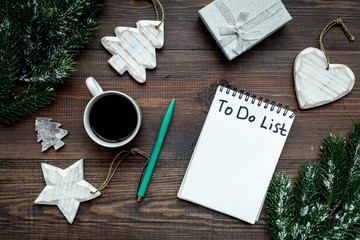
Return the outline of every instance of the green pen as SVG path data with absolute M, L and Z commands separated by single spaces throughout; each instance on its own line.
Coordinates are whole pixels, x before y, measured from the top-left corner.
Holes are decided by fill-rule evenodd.
M 137 202 L 140 202 L 144 196 L 146 192 L 152 173 L 162 146 L 163 141 L 165 137 L 170 122 L 174 107 L 175 101 L 175 99 L 173 99 L 170 104 L 165 115 L 158 134 L 152 153 L 150 158 L 144 175 L 140 186 L 137 195 Z

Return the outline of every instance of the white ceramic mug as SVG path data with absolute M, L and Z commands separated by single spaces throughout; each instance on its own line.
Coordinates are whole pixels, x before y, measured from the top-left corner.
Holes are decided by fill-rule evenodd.
M 115 91 L 106 91 L 104 92 L 98 83 L 93 77 L 86 78 L 86 84 L 93 97 L 89 102 L 85 108 L 83 120 L 85 129 L 90 138 L 95 142 L 100 145 L 105 147 L 114 148 L 120 147 L 128 143 L 135 137 L 138 132 L 140 128 L 142 119 L 140 107 L 139 106 L 134 99 L 127 95 L 121 92 Z M 124 140 L 119 142 L 107 142 L 101 139 L 95 134 L 91 128 L 89 118 L 91 110 L 93 106 L 97 101 L 103 97 L 109 95 L 118 95 L 125 98 L 130 101 L 133 105 L 137 115 L 137 122 L 136 127 L 132 134 Z

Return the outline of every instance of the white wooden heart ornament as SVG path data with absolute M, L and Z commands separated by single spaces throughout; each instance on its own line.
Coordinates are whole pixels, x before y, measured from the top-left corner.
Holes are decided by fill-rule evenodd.
M 343 97 L 351 91 L 355 83 L 355 76 L 351 69 L 345 65 L 341 64 L 329 64 L 329 70 L 327 70 L 327 60 L 323 51 L 317 48 L 309 47 L 300 52 L 297 56 L 294 63 L 294 75 L 295 87 L 298 103 L 301 109 L 307 109 L 316 107 L 330 103 Z
M 110 36 L 103 37 L 101 41 L 102 45 L 113 55 L 108 61 L 113 68 L 122 75 L 126 71 L 128 71 L 132 77 L 140 83 L 144 83 L 146 80 L 146 68 L 153 69 L 157 66 L 155 48 L 162 48 L 164 44 L 164 24 L 160 21 L 154 21 L 142 20 L 137 22 L 137 28 L 123 27 L 115 27 L 115 33 L 116 37 Z

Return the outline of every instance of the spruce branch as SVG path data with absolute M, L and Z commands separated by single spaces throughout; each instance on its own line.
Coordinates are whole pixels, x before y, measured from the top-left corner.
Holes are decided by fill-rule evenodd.
M 19 71 L 20 64 L 19 63 L 19 53 L 20 49 L 18 45 L 19 41 L 18 34 L 19 36 L 19 24 L 17 23 L 10 22 L 7 18 L 8 15 L 15 11 L 11 5 L 6 5 L 0 9 L 0 47 L 1 45 L 0 52 L 0 107 L 2 107 L 3 103 L 8 98 L 12 91 L 12 89 L 15 85 L 14 82 Z
M 307 161 L 302 167 L 299 174 L 295 189 L 295 211 L 294 215 L 297 220 L 293 225 L 292 234 L 292 239 L 306 239 L 306 235 L 312 238 L 318 234 L 322 227 L 322 224 L 326 219 L 328 211 L 328 205 L 317 201 L 320 196 L 320 185 L 321 181 L 320 174 L 321 170 L 319 164 L 315 163 L 316 164 L 312 165 Z
M 83 46 L 90 41 L 99 22 L 95 18 L 97 10 L 100 6 L 99 0 L 62 0 L 54 1 L 38 0 L 34 1 L 24 0 L 0 0 L 0 42 L 1 46 L 0 53 L 0 123 L 9 123 L 35 111 L 39 108 L 49 104 L 54 100 L 55 93 L 51 90 L 59 86 L 65 77 L 69 76 L 74 70 L 73 66 L 75 62 L 73 60 Z
M 355 192 L 360 185 L 360 123 L 356 123 L 349 135 L 347 142 L 346 151 L 346 169 L 347 173 L 346 177 L 345 194 L 346 197 L 349 197 L 354 190 Z
M 354 239 L 359 235 L 360 213 L 360 189 L 358 186 L 358 190 L 350 194 L 350 197 L 344 200 L 340 210 L 335 213 L 329 220 L 328 226 L 324 232 L 324 238 L 341 240 L 344 239 Z
M 275 175 L 272 180 L 269 187 L 268 193 L 268 197 L 269 207 L 267 208 L 269 216 L 269 226 L 270 234 L 273 239 L 285 240 L 291 238 L 291 231 L 294 220 L 294 196 L 293 192 L 292 185 L 289 178 L 284 174 L 280 176 Z
M 339 240 L 348 239 L 360 239 L 360 232 L 359 228 L 360 224 L 360 124 L 356 123 L 347 139 L 341 136 L 337 137 L 331 135 L 323 141 L 318 161 L 312 165 L 308 162 L 304 164 L 300 170 L 298 180 L 294 188 L 291 188 L 291 183 L 286 183 L 290 186 L 286 188 L 288 196 L 294 195 L 294 204 L 287 204 L 287 209 L 283 209 L 285 205 L 279 203 L 283 203 L 284 183 L 280 184 L 280 179 L 288 179 L 284 176 L 274 175 L 269 187 L 268 200 L 268 207 L 269 227 L 270 233 L 273 239 L 331 239 Z M 278 224 L 285 220 L 292 223 L 290 228 L 285 228 Z M 288 220 L 288 216 L 294 217 Z
M 339 205 L 344 192 L 344 187 L 343 185 L 346 177 L 345 158 L 345 148 L 346 146 L 345 139 L 341 136 L 337 138 L 330 134 L 330 136 L 323 141 L 323 146 L 320 147 L 321 150 L 319 158 L 319 163 L 321 167 L 321 180 L 322 178 L 321 190 L 322 196 L 326 201 L 329 205 L 331 209 L 329 216 L 332 216 L 336 211 Z
M 10 100 L 10 102 L 4 107 L 0 109 L 0 123 L 7 124 L 11 123 L 22 117 L 35 111 L 39 108 L 43 107 L 50 104 L 55 98 L 55 94 L 52 89 L 41 87 L 31 87 L 33 88 L 21 89 L 17 90 Z

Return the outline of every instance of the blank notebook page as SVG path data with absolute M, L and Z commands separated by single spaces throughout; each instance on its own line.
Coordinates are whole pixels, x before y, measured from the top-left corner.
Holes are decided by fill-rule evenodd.
M 224 87 L 219 86 L 200 135 L 178 193 L 179 198 L 189 201 L 243 220 L 252 224 L 257 220 L 264 201 L 269 183 L 271 179 L 295 116 L 293 112 L 257 100 Z

